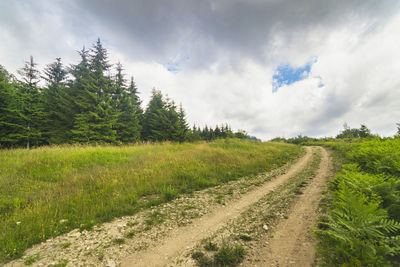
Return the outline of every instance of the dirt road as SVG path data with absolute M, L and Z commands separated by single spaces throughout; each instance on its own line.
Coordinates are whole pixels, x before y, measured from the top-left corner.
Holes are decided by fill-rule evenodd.
M 252 251 L 246 262 L 243 266 L 311 266 L 314 261 L 314 241 L 310 232 L 310 226 L 316 225 L 317 217 L 317 212 L 318 204 L 321 199 L 321 194 L 326 183 L 326 178 L 330 175 L 331 165 L 328 153 L 325 149 L 319 148 L 322 153 L 322 157 L 317 175 L 308 186 L 292 208 L 288 218 L 277 225 L 268 246 L 264 246 L 265 240 L 260 241 L 256 247 Z
M 307 151 L 306 155 L 290 168 L 288 172 L 275 178 L 254 190 L 249 192 L 240 199 L 220 209 L 213 213 L 194 220 L 191 225 L 181 228 L 176 229 L 168 236 L 163 240 L 159 240 L 159 245 L 129 256 L 121 262 L 121 266 L 165 266 L 172 262 L 174 258 L 192 249 L 194 245 L 213 233 L 223 226 L 228 220 L 233 220 L 264 196 L 282 184 L 305 167 L 310 161 L 312 157 L 312 148 L 306 147 Z M 307 237 L 308 227 L 314 224 L 316 219 L 315 211 L 320 197 L 320 193 L 329 169 L 329 161 L 327 152 L 321 148 L 323 156 L 319 172 L 315 180 L 307 189 L 297 203 L 293 211 L 288 220 L 284 221 L 282 226 L 277 227 L 276 237 L 273 242 L 269 251 L 260 250 L 259 255 L 252 254 L 265 260 L 264 264 L 268 261 L 276 262 L 280 266 L 285 266 L 286 262 L 286 258 L 290 258 L 291 262 L 296 263 L 300 262 L 308 265 L 312 262 L 313 258 L 312 242 L 309 242 Z M 283 242 L 278 241 L 280 237 L 285 238 Z

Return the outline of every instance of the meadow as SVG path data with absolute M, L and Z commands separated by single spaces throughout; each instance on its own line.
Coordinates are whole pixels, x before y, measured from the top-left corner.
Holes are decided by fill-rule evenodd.
M 77 228 L 82 229 L 89 229 L 95 225 L 120 216 L 133 214 L 141 209 L 172 200 L 182 194 L 189 194 L 194 191 L 213 186 L 232 180 L 277 168 L 301 156 L 305 152 L 300 147 L 281 143 L 265 143 L 234 139 L 223 139 L 212 142 L 140 144 L 123 146 L 62 146 L 42 147 L 30 150 L 20 149 L 0 150 L 0 263 L 22 256 L 24 251 L 34 244 Z

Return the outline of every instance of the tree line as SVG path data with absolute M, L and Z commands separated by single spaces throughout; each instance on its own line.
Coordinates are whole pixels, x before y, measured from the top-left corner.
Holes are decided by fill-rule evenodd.
M 201 128 L 194 126 L 190 130 L 182 104 L 178 107 L 173 100 L 163 96 L 160 90 L 153 89 L 151 98 L 145 110 L 142 108 L 138 90 L 133 78 L 127 79 L 122 65 L 118 63 L 114 66 L 109 63 L 107 51 L 99 40 L 88 50 L 84 48 L 79 52 L 80 58 L 80 63 L 68 67 L 64 66 L 59 57 L 45 68 L 42 74 L 37 68 L 32 56 L 18 72 L 21 78 L 17 78 L 0 65 L 0 147 L 28 147 L 53 144 L 78 143 L 108 143 L 117 144 L 144 141 L 176 141 L 180 142 L 232 137 L 247 138 L 247 134 L 244 130 L 233 133 L 228 125 Z

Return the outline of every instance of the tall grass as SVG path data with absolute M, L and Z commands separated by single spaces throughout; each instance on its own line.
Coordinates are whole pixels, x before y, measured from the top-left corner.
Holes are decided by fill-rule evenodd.
M 25 249 L 34 244 L 77 228 L 84 229 L 116 217 L 135 213 L 138 209 L 168 201 L 183 193 L 217 185 L 224 182 L 278 167 L 301 155 L 302 150 L 297 146 L 274 143 L 262 143 L 233 139 L 221 140 L 210 143 L 195 143 L 175 144 L 169 143 L 126 146 L 104 146 L 100 147 L 78 146 L 43 147 L 28 151 L 23 149 L 7 150 L 0 150 L 0 263 L 22 255 Z

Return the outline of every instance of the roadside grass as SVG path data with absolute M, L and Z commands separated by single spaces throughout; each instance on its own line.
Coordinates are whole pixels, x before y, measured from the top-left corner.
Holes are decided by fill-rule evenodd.
M 276 143 L 262 143 L 242 140 L 231 139 L 217 141 L 210 143 L 188 143 L 178 144 L 168 143 L 121 146 L 65 146 L 43 147 L 28 151 L 23 149 L 0 150 L 0 227 L 0 263 L 22 256 L 24 251 L 34 244 L 77 228 L 82 230 L 89 229 L 96 224 L 109 221 L 116 217 L 133 214 L 141 209 L 167 202 L 182 194 L 213 186 L 245 176 L 277 168 L 301 155 L 304 151 L 298 146 Z

